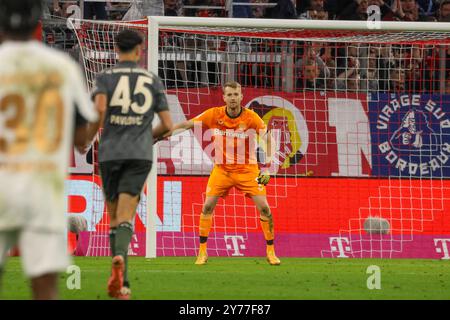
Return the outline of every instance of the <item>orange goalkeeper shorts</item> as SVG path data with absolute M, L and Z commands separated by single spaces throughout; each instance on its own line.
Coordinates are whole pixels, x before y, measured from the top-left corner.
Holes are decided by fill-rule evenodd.
M 209 178 L 206 191 L 206 196 L 216 196 L 225 197 L 231 188 L 235 187 L 249 197 L 259 195 L 266 195 L 266 189 L 264 185 L 258 184 L 257 179 L 259 171 L 250 169 L 250 170 L 235 172 L 225 170 L 219 166 L 214 166 Z

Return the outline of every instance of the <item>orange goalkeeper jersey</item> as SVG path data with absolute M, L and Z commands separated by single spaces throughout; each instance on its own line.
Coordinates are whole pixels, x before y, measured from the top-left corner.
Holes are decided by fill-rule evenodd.
M 195 122 L 201 122 L 203 126 L 209 129 L 209 132 L 203 132 L 203 139 L 212 139 L 214 142 L 214 152 L 215 150 L 214 160 L 215 164 L 221 166 L 227 171 L 239 171 L 258 170 L 256 155 L 257 143 L 257 135 L 264 135 L 267 129 L 266 125 L 262 119 L 253 111 L 243 107 L 239 116 L 232 118 L 226 113 L 226 106 L 222 106 L 209 109 L 192 119 Z

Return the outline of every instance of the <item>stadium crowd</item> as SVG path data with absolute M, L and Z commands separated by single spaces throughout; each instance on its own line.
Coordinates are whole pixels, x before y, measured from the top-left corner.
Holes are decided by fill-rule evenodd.
M 278 49 L 266 40 L 253 39 L 246 45 L 251 52 L 264 52 L 272 55 L 283 48 L 294 51 L 293 71 L 295 80 L 291 91 L 313 90 L 371 92 L 376 91 L 431 92 L 450 93 L 450 50 L 435 44 L 398 44 L 380 45 L 363 43 L 311 42 L 294 41 L 290 43 L 277 43 Z M 216 17 L 265 18 L 301 19 L 368 20 L 367 7 L 375 5 L 379 7 L 383 21 L 450 21 L 450 0 L 361 0 L 277 0 L 235 0 L 236 5 L 231 6 L 232 14 L 226 10 L 229 6 L 225 0 L 131 0 L 127 2 L 84 2 L 84 15 L 85 19 L 112 20 L 135 20 L 149 15 Z M 261 85 L 268 88 L 275 87 L 276 77 L 275 66 L 268 64 L 255 66 L 250 64 L 240 64 L 238 72 L 238 81 L 245 85 Z M 166 86 L 188 86 L 199 79 L 199 75 L 185 70 L 196 70 L 195 62 L 179 61 L 173 67 L 172 81 L 167 81 Z M 52 16 L 67 17 L 71 14 L 68 8 L 72 5 L 79 5 L 77 1 L 63 0 L 48 0 L 48 14 Z M 219 83 L 217 65 L 212 63 L 208 68 L 210 83 Z M 189 45 L 185 43 L 171 43 L 175 48 Z
M 128 11 L 135 6 L 142 11 L 143 16 L 150 15 L 213 17 L 260 18 L 297 19 L 342 20 L 367 20 L 367 7 L 374 5 L 380 7 L 382 20 L 389 21 L 450 21 L 450 0 L 389 0 L 385 1 L 381 0 L 242 0 L 233 0 L 229 3 L 225 0 L 130 0 L 126 2 L 102 1 L 84 3 L 84 17 L 89 18 L 117 20 L 123 19 Z M 47 0 L 49 12 L 54 15 L 68 16 L 67 8 L 72 5 L 79 5 L 79 1 L 73 0 Z

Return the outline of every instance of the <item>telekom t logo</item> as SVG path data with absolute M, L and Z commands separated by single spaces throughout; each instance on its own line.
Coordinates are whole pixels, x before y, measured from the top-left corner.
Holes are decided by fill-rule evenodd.
M 242 236 L 232 235 L 234 236 L 224 236 L 224 239 L 226 243 L 226 248 L 229 250 L 234 250 L 234 251 L 231 256 L 244 256 L 244 254 L 240 252 L 240 249 L 245 251 L 246 247 Z M 228 240 L 231 240 L 231 245 Z
M 347 252 L 351 252 L 351 249 L 349 245 L 348 247 L 349 241 L 347 237 L 329 237 L 329 242 L 332 254 L 333 252 L 337 252 L 340 254 L 336 257 L 339 258 L 346 258 L 350 257 L 345 254 Z
M 443 257 L 440 259 L 444 260 L 448 260 L 450 259 L 449 250 L 448 244 L 450 243 L 450 239 L 446 238 L 448 239 L 434 239 L 434 243 L 436 248 L 436 252 L 439 253 L 443 253 Z
M 136 256 L 139 254 L 135 252 L 134 249 L 139 249 L 139 243 L 136 234 L 133 234 L 130 244 L 130 245 L 128 249 L 128 255 L 131 256 Z

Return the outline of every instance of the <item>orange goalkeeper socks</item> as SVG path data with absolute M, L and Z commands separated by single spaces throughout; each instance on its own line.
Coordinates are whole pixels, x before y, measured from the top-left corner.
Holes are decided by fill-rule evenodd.
M 273 244 L 274 236 L 273 225 L 273 221 L 271 224 L 270 220 L 264 220 L 260 219 L 260 223 L 264 234 L 265 239 L 268 245 L 269 244 Z
M 200 243 L 206 243 L 206 241 L 208 237 L 212 223 L 212 214 L 206 215 L 203 214 L 203 212 L 200 216 L 199 230 L 200 238 Z

